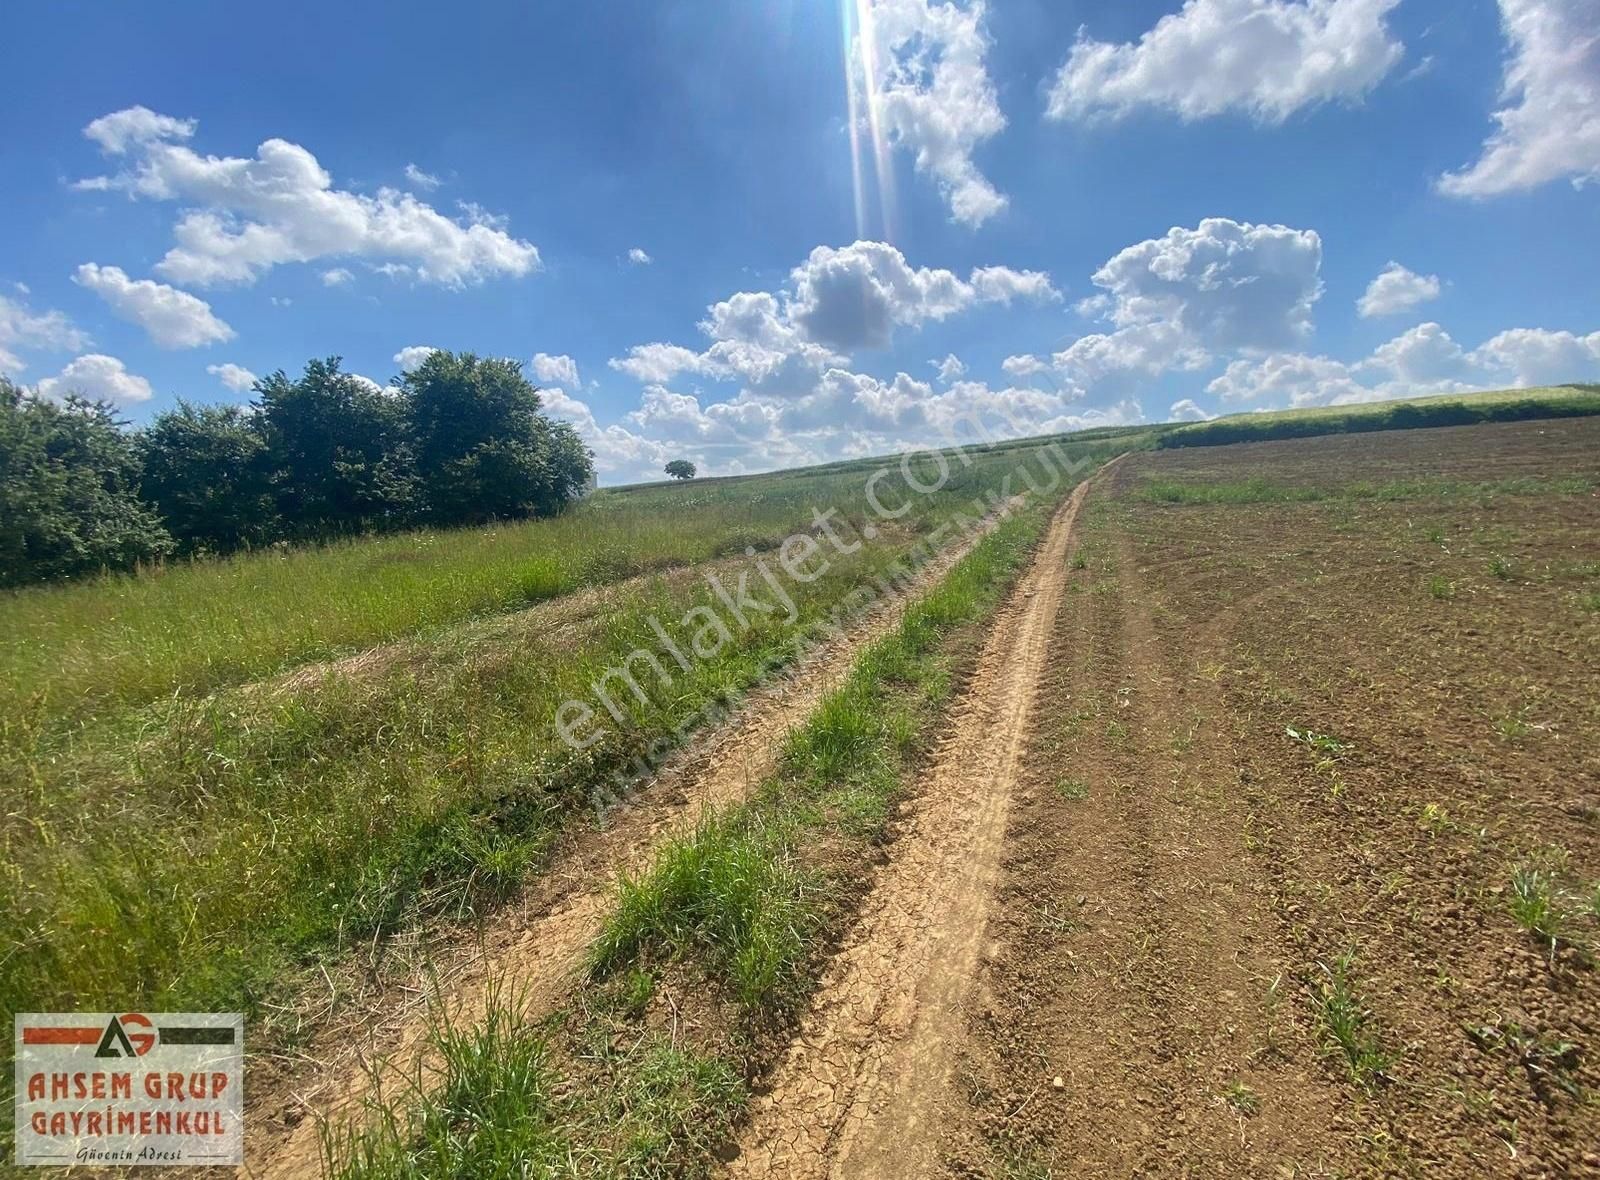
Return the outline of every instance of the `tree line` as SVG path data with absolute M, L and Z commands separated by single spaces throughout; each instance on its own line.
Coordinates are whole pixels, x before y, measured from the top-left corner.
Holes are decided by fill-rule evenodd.
M 1435 396 L 1424 401 L 1397 401 L 1264 414 L 1238 414 L 1175 428 L 1159 437 L 1158 447 L 1167 448 L 1216 445 L 1339 434 L 1469 425 L 1485 423 L 1600 415 L 1600 386 L 1575 385 L 1529 389 L 1509 397 L 1510 390 L 1490 397 L 1472 394 Z
M 592 457 L 570 425 L 543 414 L 539 393 L 514 361 L 437 351 L 385 390 L 342 370 L 339 357 L 311 361 L 297 379 L 279 371 L 256 382 L 248 406 L 179 404 L 132 431 L 110 404 L 73 397 L 54 402 L 0 377 L 0 586 L 15 586 L 181 558 L 420 526 L 456 526 L 557 513 L 593 481 Z

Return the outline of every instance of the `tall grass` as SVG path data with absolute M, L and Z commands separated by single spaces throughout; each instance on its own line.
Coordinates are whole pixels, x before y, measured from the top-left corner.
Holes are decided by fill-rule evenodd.
M 1187 425 L 1162 434 L 1156 444 L 1162 448 L 1217 445 L 1333 434 L 1477 424 L 1487 422 L 1600 415 L 1600 394 L 1593 387 L 1557 386 L 1462 395 L 1449 395 L 1340 407 L 1322 407 L 1228 416 L 1208 422 Z
M 595 971 L 608 976 L 650 949 L 707 956 L 717 973 L 730 980 L 737 998 L 752 1009 L 776 991 L 802 957 L 820 919 L 815 907 L 805 903 L 821 883 L 791 855 L 795 839 L 803 834 L 792 818 L 755 809 L 705 819 L 692 836 L 670 844 L 646 876 L 621 882 L 615 910 L 592 954 Z
M 800 471 L 602 490 L 558 518 L 448 531 L 420 531 L 181 563 L 69 584 L 0 593 L 0 715 L 13 725 L 77 719 L 174 695 L 193 696 L 486 615 L 513 611 L 586 587 L 770 545 L 809 524 L 813 507 L 860 508 L 865 475 L 886 461 L 853 460 Z M 966 457 L 987 470 L 1023 461 L 1041 445 L 1037 439 L 970 449 Z M 1075 450 L 1115 454 L 1126 429 L 1067 436 Z M 1133 443 L 1152 446 L 1154 434 L 1140 430 Z M 924 478 L 935 470 L 930 459 L 919 462 Z
M 229 685 L 203 696 L 166 694 L 140 706 L 99 712 L 89 726 L 0 716 L 0 922 L 10 944 L 0 958 L 0 1003 L 12 1010 L 127 1007 L 256 1011 L 317 954 L 381 937 L 429 913 L 470 913 L 514 890 L 539 864 L 560 826 L 646 749 L 672 740 L 710 704 L 760 679 L 794 654 L 795 628 L 761 617 L 715 654 L 661 686 L 646 675 L 647 699 L 621 694 L 622 718 L 591 748 L 575 753 L 558 740 L 552 721 L 562 701 L 584 697 L 600 673 L 637 647 L 657 645 L 650 618 L 677 621 L 690 606 L 718 607 L 703 580 L 655 577 L 613 594 L 601 609 L 545 626 L 541 607 L 517 627 L 445 629 L 411 643 L 407 659 L 359 673 L 334 672 L 290 686 Z M 792 586 L 803 625 L 827 618 L 865 583 L 889 572 L 918 538 L 952 513 L 977 514 L 974 504 L 1017 468 L 1016 454 L 998 454 L 955 471 L 944 490 L 912 501 L 913 511 L 812 583 Z M 861 479 L 852 475 L 842 487 L 829 477 L 786 493 L 781 512 L 808 520 L 810 502 L 861 518 Z M 641 511 L 598 501 L 586 517 L 590 554 L 630 543 Z M 659 491 L 652 511 L 680 525 L 674 494 L 711 495 L 692 487 Z M 112 583 L 54 591 L 62 595 L 110 594 Z M 318 551 L 337 565 L 350 554 Z
M 76 584 L 0 593 L 0 713 L 75 717 L 111 707 L 142 704 L 171 694 L 194 695 L 487 614 L 518 609 L 582 588 L 770 543 L 809 523 L 810 506 L 860 495 L 860 479 L 843 474 L 811 481 L 752 480 L 739 490 L 680 486 L 624 496 L 602 491 L 558 518 L 448 531 L 422 531 L 180 564 Z
M 591 1047 L 602 1073 L 616 1082 L 599 1101 L 577 1091 L 572 1077 L 553 1054 L 547 1033 L 523 1023 L 514 997 L 494 995 L 484 1021 L 465 1029 L 438 1019 L 432 1036 L 441 1063 L 433 1086 L 380 1110 L 367 1127 L 324 1132 L 324 1155 L 330 1180 L 440 1180 L 521 1180 L 526 1177 L 640 1177 L 676 1175 L 669 1163 L 687 1154 L 709 1160 L 711 1149 L 724 1137 L 746 1093 L 741 1080 L 724 1062 L 678 1045 L 657 1032 L 618 1048 L 602 1042 Z

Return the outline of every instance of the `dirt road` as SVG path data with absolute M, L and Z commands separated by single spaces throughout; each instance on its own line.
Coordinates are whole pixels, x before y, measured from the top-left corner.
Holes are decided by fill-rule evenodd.
M 939 1128 L 937 1116 L 951 1083 L 962 1006 L 981 955 L 1010 801 L 1056 613 L 1062 598 L 1073 525 L 1088 485 L 1081 485 L 1058 513 L 1031 570 L 997 619 L 955 716 L 917 796 L 915 819 L 899 839 L 849 942 L 832 962 L 799 1032 L 754 1116 L 731 1172 L 739 1176 L 920 1175 L 931 1169 Z

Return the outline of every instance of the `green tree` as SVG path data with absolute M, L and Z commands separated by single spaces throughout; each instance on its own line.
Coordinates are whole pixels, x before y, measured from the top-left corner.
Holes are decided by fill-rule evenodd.
M 401 380 L 428 520 L 443 525 L 555 513 L 581 493 L 592 475 L 591 456 L 569 424 L 552 422 L 542 411 L 539 394 L 514 361 L 436 350 Z
M 0 585 L 12 586 L 106 570 L 127 570 L 142 562 L 159 559 L 172 551 L 172 541 L 152 510 L 137 498 L 138 460 L 133 443 L 111 405 L 70 396 L 60 403 L 39 397 L 0 377 Z
M 279 370 L 257 384 L 259 418 L 266 449 L 266 470 L 284 532 L 300 538 L 398 527 L 414 516 L 416 483 L 401 401 L 363 379 L 340 371 L 340 357 L 309 361 L 302 377 L 292 380 Z
M 595 487 L 596 476 L 593 460 L 593 454 L 569 422 L 546 419 L 549 423 L 549 446 L 547 468 L 552 474 L 552 486 L 559 496 L 563 505 L 582 496 Z
M 182 554 L 223 553 L 272 540 L 278 523 L 266 459 L 267 449 L 257 414 L 237 406 L 196 406 L 180 401 L 176 408 L 160 414 L 138 437 L 141 460 L 140 494 L 155 507 Z
M 664 469 L 666 474 L 675 479 L 682 480 L 689 480 L 695 477 L 697 470 L 696 465 L 685 459 L 675 459 L 667 463 Z

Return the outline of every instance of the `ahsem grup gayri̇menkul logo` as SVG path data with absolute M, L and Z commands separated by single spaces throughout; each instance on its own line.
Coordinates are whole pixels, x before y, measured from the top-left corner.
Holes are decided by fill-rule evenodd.
M 20 1014 L 15 1017 L 16 1165 L 59 1165 L 80 1164 L 226 1166 L 243 1164 L 243 1019 L 240 1014 L 134 1013 Z

